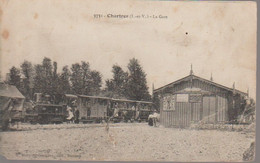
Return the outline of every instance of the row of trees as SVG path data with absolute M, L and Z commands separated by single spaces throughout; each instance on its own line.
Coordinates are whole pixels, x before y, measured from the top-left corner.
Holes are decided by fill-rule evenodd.
M 108 96 L 118 98 L 122 97 L 134 100 L 151 100 L 151 97 L 148 91 L 147 81 L 146 78 L 146 74 L 143 70 L 138 60 L 134 58 L 132 59 L 131 59 L 127 67 L 129 71 L 124 71 L 121 67 L 117 65 L 113 65 L 112 69 L 113 77 L 114 78 L 106 80 L 106 85 L 105 92 L 109 94 Z
M 53 62 L 48 58 L 44 58 L 41 64 L 33 65 L 30 61 L 25 61 L 21 64 L 20 68 L 13 67 L 10 69 L 8 83 L 17 87 L 27 99 L 30 99 L 34 92 L 38 92 L 50 95 L 65 94 L 74 93 L 72 94 L 77 94 L 94 95 L 98 94 L 101 89 L 102 84 L 102 80 L 101 75 L 98 71 L 92 70 L 91 71 L 89 63 L 83 61 L 79 63 L 72 64 L 70 69 L 67 65 L 63 67 L 61 73 L 57 72 L 58 65 L 57 62 Z
M 130 60 L 128 66 L 128 71 L 124 71 L 120 66 L 116 65 L 112 67 L 113 78 L 105 81 L 105 88 L 101 90 L 102 84 L 102 77 L 100 72 L 91 69 L 89 63 L 84 61 L 80 63 L 76 63 L 71 65 L 71 67 L 67 66 L 63 66 L 61 73 L 57 72 L 58 66 L 57 62 L 52 62 L 51 59 L 45 57 L 41 64 L 37 64 L 35 65 L 28 61 L 24 61 L 19 68 L 15 67 L 11 67 L 9 74 L 8 83 L 17 87 L 27 99 L 32 99 L 32 94 L 37 92 L 51 95 L 64 94 L 76 94 L 93 95 L 97 95 L 120 98 L 126 98 L 136 100 L 150 100 L 151 98 L 149 94 L 147 84 L 146 75 L 141 66 L 138 60 L 134 58 Z

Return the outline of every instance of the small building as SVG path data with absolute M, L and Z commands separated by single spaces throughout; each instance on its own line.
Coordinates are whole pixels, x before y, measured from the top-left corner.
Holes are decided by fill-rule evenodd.
M 210 80 L 204 79 L 193 74 L 192 67 L 189 75 L 176 81 L 154 90 L 153 93 L 156 102 L 157 101 L 160 112 L 160 122 L 162 126 L 169 127 L 185 127 L 190 126 L 191 123 L 199 123 L 199 122 L 215 124 L 218 123 L 230 123 L 235 122 L 239 114 L 244 111 L 243 110 L 245 99 L 247 98 L 248 94 L 235 89 L 235 84 L 232 89 L 214 82 L 213 81 L 212 76 Z
M 23 109 L 23 105 L 25 98 L 15 86 L 6 84 L 2 82 L 0 82 L 0 119 L 10 118 L 13 119 L 20 119 L 22 116 Z

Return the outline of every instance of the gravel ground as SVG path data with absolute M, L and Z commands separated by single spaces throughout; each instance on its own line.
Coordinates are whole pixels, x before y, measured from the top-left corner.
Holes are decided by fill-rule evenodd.
M 106 129 L 106 124 L 72 124 L 50 125 L 35 125 L 23 124 L 19 126 L 21 131 L 0 132 L 0 154 L 4 156 L 8 159 L 51 160 L 82 160 L 131 161 L 242 161 L 243 153 L 250 145 L 255 137 L 254 133 L 208 130 L 196 130 L 180 129 L 157 127 L 151 127 L 144 123 L 121 123 L 117 124 L 110 124 L 109 130 Z

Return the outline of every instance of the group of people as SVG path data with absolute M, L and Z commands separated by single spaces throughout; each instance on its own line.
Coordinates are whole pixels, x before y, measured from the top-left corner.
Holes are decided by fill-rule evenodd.
M 112 117 L 122 117 L 127 120 L 128 119 L 139 119 L 140 117 L 140 109 L 138 106 L 136 110 L 135 106 L 132 106 L 130 110 L 128 110 L 122 109 L 118 103 L 117 102 L 114 106 L 113 110 L 113 114 Z M 133 114 L 134 113 L 136 114 Z
M 154 111 L 153 113 L 149 115 L 148 120 L 148 125 L 152 126 L 157 127 L 158 123 L 160 120 L 160 114 L 158 112 Z
M 140 106 L 132 106 L 131 109 L 126 110 L 121 107 L 122 106 L 117 103 L 114 104 L 113 109 L 111 108 L 108 109 L 109 113 L 108 116 L 110 117 L 109 120 L 112 119 L 118 119 L 120 122 L 120 118 L 122 121 L 122 119 L 126 121 L 131 120 L 141 120 L 140 108 Z M 71 103 L 67 105 L 67 110 L 68 114 L 67 121 L 71 123 L 79 123 L 80 112 L 78 108 L 77 109 L 76 101 L 72 101 Z M 149 115 L 148 122 L 149 120 L 149 125 L 154 126 L 152 125 L 156 126 L 156 125 L 159 120 L 159 114 L 155 112 L 153 114 Z M 90 105 L 87 104 L 87 117 L 88 119 L 91 115 L 91 109 Z
M 67 105 L 67 109 L 68 115 L 67 119 L 70 123 L 74 123 L 78 124 L 79 122 L 79 118 L 80 114 L 79 110 L 76 106 L 76 101 L 73 101 L 71 105 Z

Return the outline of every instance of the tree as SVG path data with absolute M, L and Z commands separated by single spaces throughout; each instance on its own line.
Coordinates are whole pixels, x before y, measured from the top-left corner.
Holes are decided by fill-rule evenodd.
M 51 78 L 52 78 L 51 81 L 51 86 L 52 94 L 54 95 L 56 95 L 63 92 L 58 92 L 59 82 L 59 77 L 57 71 L 57 62 L 53 62 L 53 70 Z
M 100 73 L 96 71 L 92 71 L 88 62 L 86 62 L 82 61 L 80 65 L 79 63 L 72 64 L 71 71 L 71 75 L 70 80 L 72 85 L 72 89 L 73 93 L 78 94 L 92 95 L 96 94 L 95 95 L 99 93 L 102 82 L 102 78 Z
M 78 63 L 74 63 L 76 64 L 72 64 L 71 70 L 72 74 L 71 72 L 71 77 L 72 89 L 73 93 L 77 94 L 81 94 L 84 92 L 82 91 L 83 87 L 82 74 L 81 65 Z
M 71 73 L 68 67 L 69 66 L 64 66 L 62 70 L 62 72 L 60 76 L 59 77 L 59 83 L 58 92 L 61 94 L 66 94 L 71 93 L 70 77 Z
M 123 70 L 120 66 L 114 65 L 113 68 L 112 73 L 113 71 L 113 83 L 115 91 L 120 95 L 125 95 L 127 81 L 128 79 L 127 80 L 128 76 L 128 73 L 123 71 Z
M 81 63 L 82 80 L 82 94 L 88 95 L 92 94 L 90 93 L 91 85 L 91 77 L 90 73 L 91 73 L 90 67 L 88 61 L 87 63 L 83 61 Z
M 31 88 L 32 88 L 34 84 L 33 79 L 33 68 L 32 63 L 28 61 L 24 61 L 21 65 L 20 68 L 21 66 L 22 73 L 24 77 L 22 81 L 22 89 L 21 91 L 24 96 L 28 99 L 30 99 L 32 94 Z
M 52 91 L 53 93 L 52 84 L 52 77 L 53 71 L 52 73 L 53 68 L 52 64 L 51 59 L 45 57 L 42 62 L 43 74 L 44 87 L 45 89 L 44 93 L 51 95 L 53 94 Z
M 21 77 L 20 70 L 17 68 L 13 66 L 10 70 L 8 84 L 16 86 L 20 91 L 21 88 Z
M 128 78 L 127 87 L 127 93 L 129 98 L 135 100 L 150 100 L 151 98 L 151 97 L 148 91 L 147 81 L 146 79 L 146 75 L 137 59 L 133 58 L 134 59 L 131 59 L 128 65 L 129 74 Z
M 107 79 L 105 82 L 106 87 L 105 90 L 108 91 L 114 91 L 114 85 L 112 79 Z
M 35 82 L 34 87 L 36 92 L 46 94 L 51 95 L 55 94 L 55 91 L 53 87 L 53 66 L 51 60 L 51 59 L 45 57 L 42 62 L 42 64 L 37 64 L 35 67 L 35 79 L 34 77 Z
M 35 71 L 34 84 L 34 92 L 39 93 L 43 93 L 45 88 L 45 82 L 44 84 L 45 80 L 44 82 L 43 68 L 41 64 L 38 64 L 34 66 Z
M 102 78 L 100 72 L 94 70 L 90 72 L 90 75 L 91 79 L 89 85 L 89 89 L 90 87 L 89 91 L 90 95 L 97 95 L 99 94 L 101 89 L 100 89 L 102 85 Z
M 126 89 L 127 83 L 128 73 L 123 71 L 123 70 L 120 66 L 116 65 L 113 65 L 112 70 L 113 75 L 113 79 L 109 80 L 106 80 L 106 90 L 112 92 L 113 96 L 118 97 L 126 97 Z

